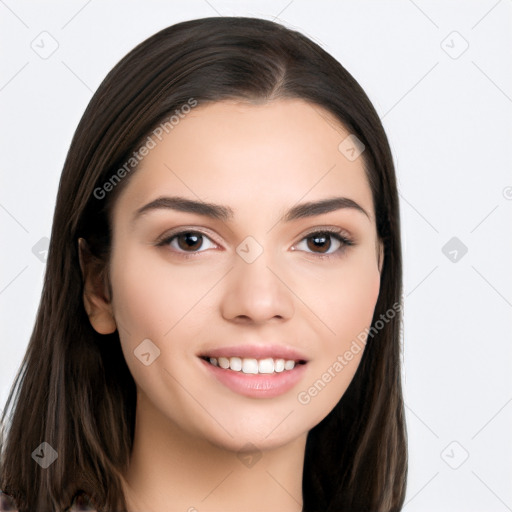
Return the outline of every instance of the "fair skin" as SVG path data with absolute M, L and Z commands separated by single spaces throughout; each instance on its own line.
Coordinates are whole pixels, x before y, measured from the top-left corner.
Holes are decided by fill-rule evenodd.
M 129 512 L 183 511 L 194 512 L 244 511 L 297 512 L 302 509 L 302 476 L 307 433 L 331 411 L 349 386 L 364 351 L 360 350 L 307 405 L 298 401 L 298 394 L 311 386 L 347 350 L 357 335 L 370 326 L 379 291 L 382 251 L 376 232 L 372 197 L 361 157 L 350 162 L 337 147 L 349 133 L 321 107 L 300 100 L 282 99 L 267 103 L 224 101 L 196 107 L 145 157 L 114 204 L 112 252 L 109 264 L 112 298 L 91 271 L 87 274 L 84 301 L 92 325 L 102 335 L 118 330 L 125 359 L 137 386 L 136 430 L 129 468 L 123 479 Z M 301 379 L 292 389 L 272 398 L 244 396 L 213 378 L 198 355 L 215 348 L 248 343 L 263 346 L 269 342 L 297 349 L 308 358 Z M 136 210 L 164 195 L 223 205 L 233 210 L 233 218 L 223 220 L 167 208 L 153 208 L 136 217 Z M 353 200 L 361 209 L 349 207 L 285 222 L 283 213 L 296 205 L 341 196 Z M 189 252 L 183 236 L 158 247 L 157 243 L 175 228 L 204 235 Z M 235 250 L 250 235 L 264 251 L 250 264 Z M 160 350 L 160 356 L 146 366 L 133 352 L 147 338 Z M 311 234 L 330 226 L 354 242 L 345 246 L 330 235 L 316 247 Z

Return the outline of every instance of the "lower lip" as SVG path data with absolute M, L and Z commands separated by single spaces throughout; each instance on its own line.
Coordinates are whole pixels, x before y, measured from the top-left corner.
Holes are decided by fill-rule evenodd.
M 244 396 L 256 398 L 272 398 L 285 393 L 294 387 L 304 374 L 307 364 L 297 364 L 293 369 L 271 374 L 246 374 L 240 371 L 235 371 L 228 369 L 223 369 L 208 362 L 201 358 L 200 359 L 203 364 L 220 382 L 233 391 Z

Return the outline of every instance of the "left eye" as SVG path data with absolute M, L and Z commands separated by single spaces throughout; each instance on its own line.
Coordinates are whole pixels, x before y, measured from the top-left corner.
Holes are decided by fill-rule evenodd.
M 351 241 L 337 232 L 326 230 L 328 231 L 320 231 L 312 233 L 303 238 L 300 243 L 305 242 L 307 248 L 311 250 L 312 253 L 320 255 L 329 255 L 343 250 L 347 245 L 351 245 Z M 334 244 L 332 243 L 332 239 L 334 239 Z M 333 249 L 330 253 L 330 249 Z
M 184 232 L 177 233 L 165 239 L 157 245 L 169 245 L 180 252 L 202 252 L 196 250 L 203 246 L 205 240 L 210 241 L 212 247 L 206 247 L 206 249 L 216 247 L 207 236 L 199 232 L 193 231 L 182 231 Z

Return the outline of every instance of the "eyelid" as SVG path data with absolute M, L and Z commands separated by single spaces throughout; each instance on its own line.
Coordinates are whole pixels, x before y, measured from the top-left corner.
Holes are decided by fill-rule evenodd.
M 338 226 L 331 226 L 327 225 L 325 226 L 317 226 L 305 232 L 301 237 L 299 241 L 308 236 L 312 234 L 325 232 L 330 233 L 335 233 L 349 240 L 354 243 L 355 243 L 354 239 L 351 233 L 345 229 L 341 228 Z

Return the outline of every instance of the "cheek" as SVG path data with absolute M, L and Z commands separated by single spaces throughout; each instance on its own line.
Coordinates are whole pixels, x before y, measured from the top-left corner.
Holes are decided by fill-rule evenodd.
M 211 285 L 211 277 L 198 275 L 186 271 L 177 271 L 162 258 L 156 256 L 154 249 L 126 246 L 124 250 L 118 249 L 112 256 L 112 269 L 111 274 L 113 293 L 113 303 L 115 318 L 119 322 L 120 334 L 124 330 L 133 341 L 149 338 L 159 340 L 177 324 L 208 290 Z
M 323 301 L 319 299 L 315 305 L 319 316 L 329 328 L 318 332 L 320 342 L 316 351 L 314 363 L 311 367 L 308 380 L 297 395 L 298 402 L 304 406 L 307 414 L 316 421 L 320 421 L 332 410 L 348 388 L 356 372 L 365 349 L 365 335 L 371 323 L 380 288 L 380 275 L 375 259 L 362 257 L 352 260 L 345 265 L 340 265 L 330 278 L 323 280 Z
M 370 326 L 380 289 L 380 274 L 374 256 L 368 252 L 368 254 L 357 255 L 327 274 L 319 281 L 318 287 L 313 299 L 313 309 L 324 322 L 329 329 L 329 333 L 323 336 L 330 350 L 341 349 L 366 328 Z
M 119 333 L 121 345 L 125 360 L 138 388 L 150 396 L 155 396 L 161 387 L 162 371 L 172 359 L 168 342 L 186 319 L 186 315 L 196 301 L 195 284 L 190 283 L 190 274 L 177 272 L 170 273 L 169 267 L 154 257 L 153 248 L 141 247 L 134 244 L 120 243 L 113 249 L 111 263 L 111 281 L 113 293 L 113 310 Z
M 339 332 L 345 341 L 347 335 L 354 337 L 370 325 L 379 293 L 380 287 L 380 275 L 376 267 L 360 267 L 346 276 L 338 292 L 337 311 L 332 310 L 333 317 L 337 319 L 335 331 Z
M 138 339 L 152 338 L 164 328 L 166 321 L 163 311 L 162 305 L 168 303 L 171 312 L 173 307 L 168 302 L 169 290 L 156 279 L 156 270 L 154 266 L 150 265 L 138 258 L 136 252 L 124 251 L 122 256 L 113 255 L 111 276 L 113 293 L 113 308 L 120 335 L 128 335 L 134 342 Z
M 205 297 L 218 279 L 218 275 L 208 270 L 208 266 L 188 268 L 184 266 L 179 269 L 168 262 L 154 248 L 121 242 L 113 248 L 110 273 L 113 293 L 113 310 L 125 359 L 130 370 L 139 387 L 146 390 L 159 386 L 159 373 L 154 369 L 168 367 L 174 361 L 193 351 L 194 347 L 186 343 L 173 343 L 174 340 L 186 341 L 200 334 L 201 324 L 196 320 L 208 314 L 204 311 Z M 159 356 L 149 366 L 145 366 L 137 356 L 148 343 L 148 338 L 160 352 L 148 345 Z

